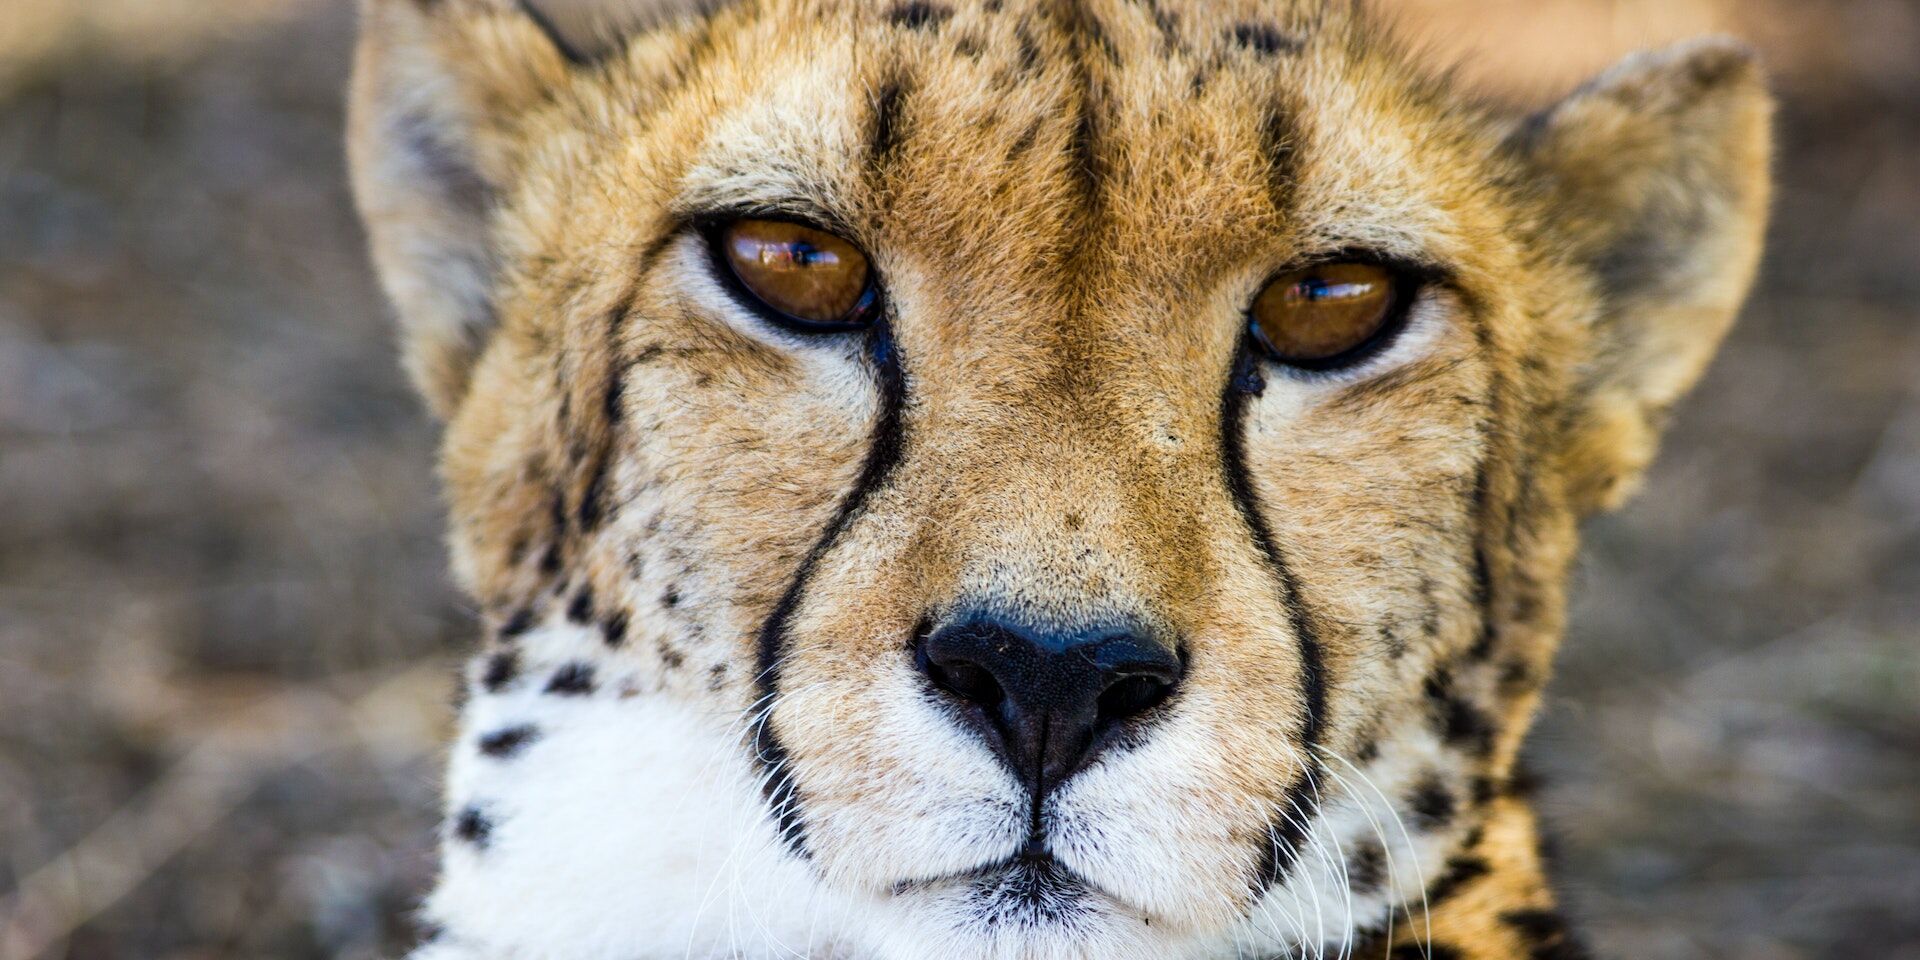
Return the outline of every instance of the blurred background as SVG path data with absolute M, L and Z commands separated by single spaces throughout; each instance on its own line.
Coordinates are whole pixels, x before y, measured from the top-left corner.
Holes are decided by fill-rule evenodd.
M 401 377 L 344 184 L 340 140 L 353 15 L 347 0 L 5 0 L 0 3 L 0 958 L 369 958 L 397 953 L 412 937 L 406 910 L 431 876 L 439 741 L 471 612 L 447 585 L 432 470 L 434 430 Z M 1779 200 L 1766 269 L 1753 303 L 1697 395 L 1680 408 L 1665 455 L 1631 508 L 1591 525 L 1563 667 L 1531 750 L 1559 841 L 1558 872 L 1603 957 L 1920 958 L 1920 2 L 1887 0 L 1376 0 L 1470 81 L 1517 104 L 1542 104 L 1631 48 L 1712 30 L 1740 34 L 1764 50 L 1783 98 Z

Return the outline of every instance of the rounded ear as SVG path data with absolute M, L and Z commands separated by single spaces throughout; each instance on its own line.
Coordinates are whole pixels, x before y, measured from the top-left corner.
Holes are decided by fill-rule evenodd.
M 1583 512 L 1613 507 L 1626 497 L 1653 456 L 1666 411 L 1696 382 L 1750 289 L 1762 246 L 1770 192 L 1771 99 L 1751 51 L 1736 41 L 1715 37 L 1631 57 L 1516 129 L 1506 145 L 1546 193 L 1537 240 L 1590 272 L 1599 299 L 1562 449 L 1573 498 Z
M 470 368 L 493 327 L 494 256 L 490 222 L 496 194 L 513 176 L 518 148 L 514 120 L 567 81 L 572 53 L 545 23 L 513 0 L 363 0 L 361 29 L 349 104 L 348 149 L 353 187 L 379 277 L 399 313 L 405 365 L 435 413 L 446 417 L 464 392 Z

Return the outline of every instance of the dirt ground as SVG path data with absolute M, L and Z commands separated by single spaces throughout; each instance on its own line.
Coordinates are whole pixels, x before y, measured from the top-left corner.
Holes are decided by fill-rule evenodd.
M 408 906 L 431 875 L 439 736 L 470 612 L 447 584 L 431 465 L 434 432 L 395 368 L 387 310 L 372 286 L 342 180 L 340 95 L 353 25 L 345 0 L 6 0 L 0 7 L 0 958 L 373 958 L 404 948 Z M 1561 848 L 1558 871 L 1604 957 L 1920 958 L 1920 11 L 1912 0 L 1733 2 L 1729 0 L 1405 0 L 1403 23 L 1492 91 L 1534 103 L 1637 43 L 1715 28 L 1750 36 L 1775 64 L 1784 101 L 1777 223 L 1760 292 L 1698 394 L 1680 408 L 1666 453 L 1633 506 L 1592 526 L 1555 696 L 1531 747 Z

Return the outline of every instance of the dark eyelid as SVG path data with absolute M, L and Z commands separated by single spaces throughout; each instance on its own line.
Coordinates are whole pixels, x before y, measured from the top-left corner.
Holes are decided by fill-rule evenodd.
M 681 214 L 679 227 L 707 236 L 730 223 L 742 220 L 762 220 L 789 223 L 838 237 L 871 257 L 857 230 L 848 222 L 812 202 L 795 202 L 788 204 L 754 204 L 713 207 Z

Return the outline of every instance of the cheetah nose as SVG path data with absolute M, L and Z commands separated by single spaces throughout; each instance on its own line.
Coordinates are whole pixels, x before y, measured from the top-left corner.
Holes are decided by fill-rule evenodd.
M 935 687 L 958 699 L 972 726 L 1036 796 L 1041 798 L 1087 764 L 1126 722 L 1151 710 L 1170 697 L 1183 675 L 1183 659 L 1164 643 L 1126 628 L 1063 632 L 1032 629 L 977 616 L 926 633 L 915 651 L 916 663 Z

